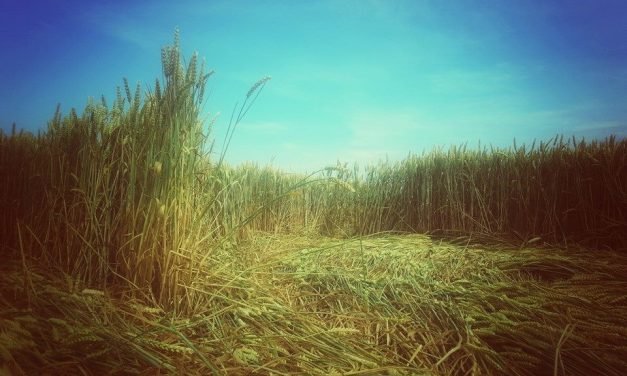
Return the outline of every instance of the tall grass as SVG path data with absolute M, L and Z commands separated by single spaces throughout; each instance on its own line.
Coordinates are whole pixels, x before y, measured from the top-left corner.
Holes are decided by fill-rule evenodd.
M 576 241 L 591 247 L 625 249 L 627 245 L 627 158 L 627 140 L 617 140 L 613 135 L 600 142 L 558 138 L 537 144 L 499 148 L 469 149 L 465 146 L 437 149 L 417 155 L 413 154 L 400 162 L 384 162 L 361 169 L 342 165 L 322 170 L 314 184 L 301 184 L 311 180 L 304 176 L 290 175 L 246 165 L 230 170 L 231 178 L 239 186 L 229 202 L 234 211 L 228 218 L 244 217 L 258 208 L 263 208 L 260 215 L 247 222 L 250 229 L 262 231 L 298 231 L 319 232 L 329 235 L 350 236 L 389 231 L 418 233 L 470 234 L 506 237 L 521 244 L 532 240 L 567 245 Z
M 207 72 L 195 54 L 184 66 L 177 31 L 173 44 L 161 50 L 163 78 L 144 96 L 139 84 L 133 91 L 125 78 L 123 88 L 118 87 L 115 101 L 109 107 L 104 98 L 98 103 L 90 101 L 80 117 L 73 108 L 68 116 L 62 117 L 59 107 L 45 134 L 35 137 L 24 134 L 0 135 L 0 164 L 3 182 L 2 201 L 3 247 L 8 250 L 24 252 L 81 279 L 86 285 L 104 289 L 113 286 L 121 286 L 132 295 L 155 301 L 165 307 L 181 308 L 182 286 L 189 285 L 198 265 L 194 264 L 199 249 L 209 249 L 225 224 L 213 219 L 224 216 L 226 197 L 216 180 L 219 175 L 208 159 L 200 113 L 206 84 L 213 71 Z M 258 82 L 247 95 L 247 100 L 265 85 L 267 78 Z M 235 125 L 245 113 L 240 112 Z
M 626 247 L 624 234 L 627 233 L 627 171 L 627 140 L 618 141 L 612 136 L 603 141 L 586 142 L 558 137 L 537 146 L 496 149 L 468 150 L 464 147 L 452 147 L 446 152 L 438 150 L 411 157 L 395 165 L 385 165 L 368 171 L 366 185 L 377 198 L 371 213 L 376 212 L 377 216 L 360 216 L 363 222 L 361 226 L 370 232 L 387 230 L 420 232 L 437 230 L 515 235 L 523 240 L 540 237 L 547 241 L 567 243 L 571 241 L 583 242 L 595 246 Z

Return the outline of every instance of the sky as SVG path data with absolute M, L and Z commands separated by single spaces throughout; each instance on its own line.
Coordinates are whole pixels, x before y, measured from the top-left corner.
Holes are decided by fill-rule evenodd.
M 490 145 L 504 147 L 548 139 L 558 134 L 575 138 L 603 139 L 612 133 L 621 139 L 627 137 L 627 2 L 623 0 L 317 0 L 267 1 L 220 0 L 55 1 L 3 0 L 0 4 L 0 127 L 7 133 L 13 124 L 30 132 L 44 131 L 59 102 L 64 115 L 74 106 L 80 114 L 89 97 L 105 97 L 112 103 L 115 91 L 125 78 L 149 91 L 161 76 L 160 49 L 172 43 L 174 28 L 179 28 L 183 55 L 189 58 L 195 50 L 216 73 L 208 81 L 209 96 L 203 107 L 203 117 L 219 116 L 211 132 L 219 152 L 234 105 L 243 99 L 251 85 L 266 75 L 273 76 L 242 123 L 238 126 L 225 159 L 230 163 L 254 162 L 262 166 L 269 164 L 285 171 L 310 172 L 340 161 L 362 165 L 399 160 L 408 155 L 451 145 Z

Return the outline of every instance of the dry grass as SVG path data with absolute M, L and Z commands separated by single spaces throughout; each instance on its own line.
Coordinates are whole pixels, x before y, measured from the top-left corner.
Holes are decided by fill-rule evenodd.
M 538 147 L 472 151 L 464 147 L 433 151 L 395 164 L 385 163 L 360 170 L 339 164 L 302 177 L 247 165 L 233 168 L 222 163 L 233 133 L 270 78 L 258 80 L 233 112 L 222 154 L 215 164 L 209 157 L 208 130 L 199 120 L 206 82 L 214 71 L 206 72 L 195 55 L 184 65 L 176 33 L 173 45 L 162 49 L 163 76 L 147 94 L 124 81 L 112 105 L 90 101 L 82 115 L 56 113 L 47 131 L 35 136 L 24 132 L 0 133 L 0 249 L 4 255 L 0 270 L 0 352 L 3 374 L 196 374 L 351 375 L 480 374 L 559 375 L 620 374 L 627 366 L 626 236 L 627 232 L 627 139 L 585 143 L 557 138 Z
M 328 238 L 259 235 L 198 274 L 193 284 L 181 286 L 186 295 L 206 294 L 208 303 L 189 317 L 179 317 L 143 302 L 114 299 L 109 293 L 88 289 L 70 276 L 58 272 L 8 263 L 3 266 L 0 282 L 2 294 L 2 349 L 4 368 L 12 373 L 89 374 L 117 373 L 134 374 L 176 373 L 181 374 L 327 374 L 396 375 L 429 374 L 589 375 L 593 374 L 620 375 L 627 366 L 627 301 L 625 295 L 627 258 L 605 252 L 592 256 L 585 250 L 487 248 L 476 244 L 457 245 L 418 235 L 359 238 L 341 241 Z
M 256 229 L 270 231 L 280 228 L 312 230 L 330 235 L 344 236 L 363 235 L 389 231 L 422 233 L 440 231 L 451 233 L 495 235 L 511 237 L 523 242 L 539 237 L 548 242 L 565 246 L 573 242 L 596 248 L 627 250 L 627 168 L 627 141 L 609 137 L 605 140 L 588 142 L 556 137 L 548 142 L 504 149 L 453 147 L 446 151 L 438 149 L 409 157 L 399 162 L 386 162 L 363 168 L 341 165 L 325 170 L 320 176 L 325 180 L 302 187 L 300 195 L 289 195 L 279 205 L 275 203 L 266 210 L 272 221 L 263 216 L 250 224 Z M 299 184 L 306 178 L 260 170 L 252 165 L 232 172 L 233 178 L 246 180 L 245 190 L 279 193 Z M 257 197 L 245 191 L 236 198 L 238 212 L 265 205 L 268 196 Z

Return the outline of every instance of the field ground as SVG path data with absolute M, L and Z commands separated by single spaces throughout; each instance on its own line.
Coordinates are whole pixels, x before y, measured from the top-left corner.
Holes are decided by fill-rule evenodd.
M 383 235 L 343 240 L 310 236 L 259 234 L 246 243 L 222 247 L 206 255 L 207 270 L 196 270 L 197 278 L 181 298 L 193 302 L 195 296 L 208 294 L 211 303 L 190 317 L 120 298 L 125 292 L 92 290 L 66 275 L 26 259 L 7 261 L 0 266 L 0 353 L 3 363 L 0 374 L 151 374 L 396 375 L 498 374 L 517 375 L 618 375 L 627 370 L 627 257 L 607 251 L 551 248 L 538 241 L 526 248 L 507 245 L 479 245 L 469 237 L 448 241 L 421 235 Z

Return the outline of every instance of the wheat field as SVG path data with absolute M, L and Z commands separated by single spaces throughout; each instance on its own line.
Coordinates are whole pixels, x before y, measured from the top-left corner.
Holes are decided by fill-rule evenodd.
M 627 369 L 627 139 L 610 136 L 601 142 L 558 137 L 531 145 L 476 149 L 461 146 L 409 155 L 404 161 L 359 167 L 339 164 L 302 176 L 249 164 L 229 166 L 223 156 L 237 127 L 271 78 L 265 77 L 253 84 L 231 118 L 222 155 L 214 156 L 209 124 L 200 120 L 206 85 L 214 72 L 201 65 L 196 54 L 184 60 L 176 32 L 173 44 L 161 50 L 162 75 L 146 93 L 124 80 L 110 106 L 106 98 L 88 103 L 80 116 L 74 109 L 64 116 L 57 110 L 45 131 L 0 133 L 0 247 L 4 260 L 0 267 L 0 335 L 1 375 L 49 374 L 330 375 L 622 375 Z

